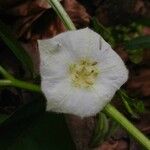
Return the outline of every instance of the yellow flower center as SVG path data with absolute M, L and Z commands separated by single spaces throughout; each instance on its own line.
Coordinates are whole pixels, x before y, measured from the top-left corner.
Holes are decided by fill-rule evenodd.
M 88 88 L 93 87 L 91 86 L 95 83 L 97 76 L 98 78 L 99 71 L 97 66 L 97 62 L 95 61 L 93 61 L 89 59 L 82 59 L 80 60 L 76 63 L 69 65 L 69 72 L 71 76 L 71 80 L 73 84 L 75 87 L 84 88 Z

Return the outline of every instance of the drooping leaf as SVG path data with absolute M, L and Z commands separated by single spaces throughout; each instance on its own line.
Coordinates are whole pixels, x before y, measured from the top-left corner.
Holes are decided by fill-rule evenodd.
M 125 48 L 128 50 L 135 50 L 147 48 L 150 48 L 150 36 L 139 36 L 141 37 L 137 37 L 125 43 Z
M 12 35 L 11 31 L 8 26 L 6 26 L 1 20 L 0 22 L 0 37 L 8 47 L 15 55 L 18 59 L 19 60 L 20 60 L 24 67 L 26 67 L 32 74 L 33 72 L 33 64 L 32 60 L 28 54 L 13 35 Z

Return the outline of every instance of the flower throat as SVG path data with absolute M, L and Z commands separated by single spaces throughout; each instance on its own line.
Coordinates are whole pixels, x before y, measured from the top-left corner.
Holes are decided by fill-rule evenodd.
M 76 63 L 70 65 L 69 68 L 69 72 L 71 76 L 71 79 L 73 86 L 81 88 L 89 88 L 93 86 L 95 82 L 97 77 L 98 77 L 99 71 L 97 66 L 97 62 L 95 61 L 93 61 L 89 59 L 82 59 L 80 60 Z

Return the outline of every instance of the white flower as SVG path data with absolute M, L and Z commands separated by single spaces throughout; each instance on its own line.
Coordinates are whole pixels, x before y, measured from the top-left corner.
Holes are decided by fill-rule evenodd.
M 77 115 L 81 117 L 93 116 L 94 115 L 103 109 L 104 106 L 111 100 L 115 93 L 126 81 L 128 77 L 128 71 L 120 57 L 116 53 L 110 46 L 101 36 L 88 28 L 74 31 L 69 31 L 58 35 L 51 39 L 41 40 L 38 41 L 38 45 L 40 53 L 40 64 L 41 84 L 42 90 L 45 95 L 47 99 L 47 109 L 56 112 L 67 113 Z

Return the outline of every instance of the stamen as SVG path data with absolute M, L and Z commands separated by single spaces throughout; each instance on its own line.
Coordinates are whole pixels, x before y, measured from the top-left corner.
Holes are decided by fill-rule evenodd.
M 81 60 L 74 64 L 71 64 L 69 67 L 69 72 L 71 76 L 71 79 L 72 83 L 75 87 L 84 88 L 88 88 L 93 86 L 95 82 L 97 77 L 98 77 L 99 71 L 97 66 L 97 62 L 95 61 L 93 61 L 89 59 L 81 59 Z

